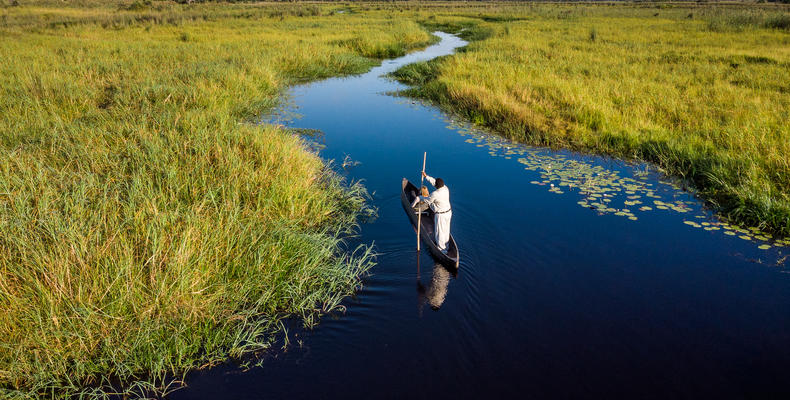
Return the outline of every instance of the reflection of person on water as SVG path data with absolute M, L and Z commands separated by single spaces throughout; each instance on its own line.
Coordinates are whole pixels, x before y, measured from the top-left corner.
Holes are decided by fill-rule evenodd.
M 411 205 L 412 209 L 414 209 L 416 214 L 418 212 L 423 212 L 429 208 L 429 204 L 424 200 L 422 200 L 420 196 L 416 196 L 418 195 L 412 191 L 412 194 L 415 198 Z M 428 197 L 429 193 L 427 186 L 421 186 L 421 196 Z
M 452 274 L 442 265 L 437 263 L 434 267 L 430 283 L 427 288 L 418 281 L 418 292 L 421 298 L 425 300 L 430 305 L 433 310 L 438 310 L 445 300 L 447 293 L 448 285 Z
M 427 179 L 430 184 L 436 188 L 429 197 L 421 196 L 422 200 L 426 201 L 434 212 L 435 237 L 435 241 L 439 250 L 446 254 L 450 235 L 450 226 L 452 214 L 450 203 L 450 193 L 442 178 L 434 178 L 427 175 L 423 171 L 422 175 Z

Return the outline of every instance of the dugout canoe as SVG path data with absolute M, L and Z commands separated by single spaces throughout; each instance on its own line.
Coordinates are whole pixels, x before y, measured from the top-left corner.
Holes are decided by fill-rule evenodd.
M 428 209 L 420 219 L 421 226 L 420 231 L 420 235 L 425 248 L 427 247 L 431 255 L 439 262 L 448 267 L 454 268 L 458 268 L 460 256 L 458 248 L 452 234 L 450 236 L 447 254 L 442 253 L 437 247 L 435 242 L 434 225 L 434 214 L 432 210 Z M 416 231 L 418 216 L 414 209 L 412 209 L 411 204 L 415 198 L 415 194 L 419 192 L 418 188 L 403 177 L 401 197 L 403 207 L 409 217 L 413 227 Z

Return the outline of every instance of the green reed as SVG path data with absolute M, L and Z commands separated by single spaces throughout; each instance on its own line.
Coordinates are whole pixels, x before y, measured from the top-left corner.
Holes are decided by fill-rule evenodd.
M 179 5 L 155 2 L 142 8 L 125 3 L 71 8 L 47 4 L 0 8 L 0 121 L 0 277 L 0 397 L 102 397 L 109 393 L 166 392 L 186 371 L 268 347 L 282 328 L 282 318 L 299 318 L 312 327 L 320 314 L 343 310 L 340 301 L 359 287 L 360 277 L 374 261 L 369 248 L 348 249 L 343 239 L 354 232 L 359 214 L 367 211 L 365 188 L 337 177 L 300 139 L 280 127 L 247 123 L 276 103 L 282 88 L 296 82 L 365 71 L 378 61 L 370 57 L 395 54 L 428 43 L 433 39 L 412 20 L 333 13 L 331 5 L 308 13 L 296 6 L 266 5 Z
M 471 11 L 462 7 L 415 11 L 415 17 L 428 27 L 444 27 L 476 40 L 455 56 L 402 68 L 394 76 L 417 86 L 405 93 L 434 101 L 508 137 L 536 145 L 567 148 L 653 162 L 669 174 L 690 180 L 698 190 L 699 195 L 731 222 L 757 227 L 783 235 L 790 235 L 790 126 L 787 122 L 790 99 L 787 70 L 790 65 L 790 31 L 784 22 L 790 17 L 790 7 L 770 4 L 764 6 L 635 3 L 615 5 L 566 4 L 560 5 L 505 3 Z

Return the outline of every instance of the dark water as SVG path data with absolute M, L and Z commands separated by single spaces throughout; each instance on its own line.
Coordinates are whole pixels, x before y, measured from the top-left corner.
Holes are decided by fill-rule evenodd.
M 429 106 L 384 94 L 403 87 L 380 76 L 406 63 L 450 53 L 462 41 L 442 34 L 443 42 L 426 50 L 386 63 L 366 74 L 295 87 L 279 119 L 294 127 L 321 129 L 322 156 L 342 162 L 346 155 L 361 164 L 348 169 L 349 177 L 364 180 L 379 210 L 379 219 L 362 227 L 360 242 L 374 242 L 381 255 L 361 294 L 348 301 L 345 315 L 325 318 L 313 332 L 300 332 L 286 352 L 273 352 L 260 366 L 244 371 L 230 364 L 188 375 L 188 387 L 169 396 L 174 399 L 355 398 L 478 398 L 491 395 L 530 398 L 790 398 L 790 275 L 778 263 L 788 248 L 759 249 L 773 242 L 719 223 L 694 198 L 646 167 L 607 159 L 514 145 L 466 127 Z M 456 277 L 434 264 L 423 250 L 418 286 L 415 236 L 398 198 L 402 175 L 417 181 L 423 150 L 428 152 L 427 173 L 444 178 L 450 188 L 454 214 L 451 228 L 461 250 L 461 267 Z M 291 110 L 302 118 L 288 120 Z

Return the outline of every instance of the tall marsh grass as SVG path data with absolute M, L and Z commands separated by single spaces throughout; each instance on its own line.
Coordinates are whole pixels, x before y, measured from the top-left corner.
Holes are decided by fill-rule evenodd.
M 298 317 L 311 326 L 320 314 L 338 309 L 341 298 L 353 292 L 372 259 L 368 249 L 350 253 L 340 238 L 353 232 L 358 214 L 365 209 L 364 188 L 343 183 L 298 138 L 275 126 L 256 126 L 244 122 L 274 104 L 282 88 L 290 83 L 367 70 L 384 47 L 401 51 L 430 42 L 430 35 L 410 20 L 358 15 L 297 16 L 295 12 L 269 17 L 254 8 L 249 18 L 216 16 L 161 25 L 134 18 L 135 23 L 103 27 L 103 23 L 55 24 L 21 23 L 17 14 L 0 26 L 0 153 L 0 369 L 0 397 L 100 397 L 110 392 L 162 391 L 187 370 L 268 346 L 285 317 Z M 23 7 L 14 12 L 33 21 L 48 13 L 78 14 L 85 19 L 102 19 L 104 9 L 61 8 L 41 10 Z M 184 13 L 199 13 L 202 6 L 186 6 Z
M 735 31 L 738 32 L 759 28 L 790 31 L 790 13 L 786 12 L 785 13 L 762 9 L 731 10 L 714 8 L 705 12 L 700 13 L 700 17 L 706 19 L 708 29 L 712 31 L 719 32 Z
M 457 55 L 422 64 L 406 66 L 395 75 L 418 86 L 406 93 L 431 99 L 509 137 L 537 145 L 568 148 L 654 162 L 670 174 L 692 180 L 702 196 L 730 220 L 790 236 L 790 78 L 790 33 L 781 22 L 790 18 L 790 8 L 777 6 L 749 9 L 739 5 L 723 6 L 632 4 L 600 6 L 575 4 L 567 5 L 502 5 L 501 12 L 509 17 L 505 23 L 462 8 L 445 10 L 426 18 L 427 10 L 417 14 L 430 24 L 464 28 L 472 24 L 495 33 L 473 43 Z M 714 20 L 740 29 L 710 29 Z M 496 14 L 497 8 L 490 8 L 485 13 Z

